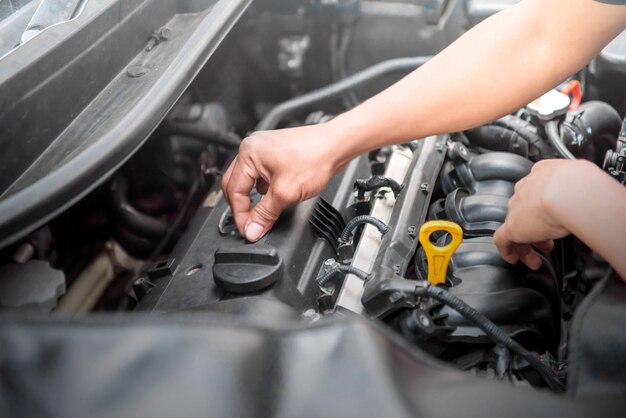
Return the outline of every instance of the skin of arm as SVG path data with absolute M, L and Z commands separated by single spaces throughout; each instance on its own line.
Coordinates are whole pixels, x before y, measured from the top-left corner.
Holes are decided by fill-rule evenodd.
M 535 164 L 530 174 L 516 184 L 515 193 L 509 203 L 506 220 L 493 237 L 505 261 L 512 263 L 520 261 L 537 270 L 541 265 L 541 260 L 531 245 L 546 251 L 553 247 L 552 240 L 563 237 L 572 233 L 612 265 L 620 276 L 626 280 L 626 223 L 624 217 L 626 206 L 626 188 L 591 162 L 580 160 L 546 160 Z
M 353 109 L 322 125 L 255 133 L 243 141 L 238 154 L 222 179 L 224 193 L 232 208 L 234 219 L 240 233 L 250 241 L 256 241 L 269 230 L 284 208 L 292 203 L 313 197 L 323 190 L 329 179 L 356 156 L 377 148 L 431 135 L 461 130 L 488 122 L 527 104 L 581 68 L 626 26 L 626 7 L 610 5 L 588 0 L 525 0 L 495 15 L 473 28 L 426 64 L 392 86 Z M 254 185 L 265 195 L 260 203 L 251 209 L 249 194 Z

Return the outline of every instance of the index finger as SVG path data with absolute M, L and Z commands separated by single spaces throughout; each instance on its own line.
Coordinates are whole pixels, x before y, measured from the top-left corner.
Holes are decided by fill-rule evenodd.
M 513 241 L 509 238 L 508 233 L 507 224 L 505 223 L 495 232 L 494 237 L 494 241 L 501 255 L 504 260 L 511 264 L 516 264 L 519 260 L 519 256 L 515 250 L 515 246 Z
M 250 194 L 259 175 L 251 168 L 244 164 L 243 165 L 239 159 L 234 163 L 226 189 L 226 194 L 231 207 L 234 220 L 238 230 L 243 235 L 246 222 L 249 215 L 251 203 Z

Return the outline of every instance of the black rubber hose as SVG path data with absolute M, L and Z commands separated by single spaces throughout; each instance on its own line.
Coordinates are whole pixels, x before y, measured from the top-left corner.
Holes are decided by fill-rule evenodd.
M 557 152 L 562 158 L 571 160 L 575 160 L 577 158 L 569 150 L 562 141 L 561 139 L 557 122 L 552 120 L 545 123 L 545 128 L 546 134 L 550 143 Z
M 150 255 L 149 260 L 153 260 L 160 255 L 163 250 L 168 246 L 174 234 L 181 225 L 185 218 L 200 188 L 200 181 L 197 177 L 190 186 L 184 203 L 173 222 L 168 228 L 164 236 Z
M 488 124 L 467 130 L 465 134 L 468 139 L 473 145 L 495 151 L 505 151 L 514 153 L 526 157 L 524 148 L 519 146 L 515 146 L 516 143 L 526 143 L 530 155 L 538 154 L 544 156 L 552 154 L 551 150 L 544 142 L 543 138 L 539 135 L 531 130 L 531 125 L 527 122 L 517 117 L 508 115 Z
M 123 247 L 126 252 L 134 257 L 144 260 L 148 259 L 158 244 L 158 240 L 144 238 L 137 235 L 129 229 L 116 224 L 113 229 L 113 235 L 118 243 Z
M 390 187 L 396 199 L 404 186 L 400 184 L 394 180 L 390 178 L 382 176 L 374 176 L 367 179 L 357 179 L 354 184 L 354 188 L 358 189 L 358 195 L 359 199 L 363 199 L 364 195 L 364 192 L 378 189 L 382 187 Z
M 327 272 L 323 275 L 317 278 L 316 280 L 319 286 L 323 286 L 332 278 L 336 275 L 340 273 L 347 274 L 354 274 L 365 282 L 369 274 L 364 271 L 357 268 L 351 266 L 338 264 L 338 265 Z
M 507 348 L 514 352 L 524 359 L 542 376 L 551 389 L 561 392 L 565 390 L 564 386 L 560 379 L 554 371 L 542 362 L 534 355 L 514 340 L 505 332 L 482 314 L 451 293 L 440 287 L 432 286 L 428 284 L 424 287 L 416 287 L 415 292 L 415 296 L 427 296 L 445 304 L 455 310 L 462 316 L 473 323 L 498 344 Z
M 204 128 L 189 124 L 179 123 L 171 123 L 167 125 L 167 133 L 171 135 L 177 135 L 190 138 L 208 144 L 227 147 L 230 148 L 238 148 L 241 142 L 241 138 L 236 133 Z
M 474 128 L 470 129 L 464 132 L 470 143 L 474 146 L 493 151 L 510 152 L 524 157 L 528 156 L 529 147 L 526 140 L 514 130 L 492 124 L 487 124 Z
M 340 242 L 345 243 L 349 242 L 352 238 L 353 233 L 359 225 L 366 224 L 370 224 L 376 227 L 381 234 L 383 235 L 388 231 L 388 227 L 385 223 L 378 219 L 372 216 L 368 215 L 363 215 L 352 218 L 346 225 L 340 237 Z
M 421 57 L 410 57 L 393 59 L 384 61 L 352 75 L 344 79 L 282 103 L 272 109 L 259 123 L 256 128 L 257 131 L 261 131 L 275 129 L 284 117 L 293 112 L 321 101 L 337 97 L 342 94 L 381 76 L 392 73 L 402 71 L 411 71 L 427 62 L 432 57 L 428 56 Z
M 566 120 L 563 124 L 563 133 L 564 139 L 572 141 L 578 140 L 580 135 L 584 141 L 593 142 L 607 135 L 614 138 L 618 137 L 622 123 L 622 119 L 619 114 L 612 106 L 607 103 L 599 101 L 590 101 L 584 103 L 575 110 L 568 112 Z
M 511 153 L 491 153 L 475 156 L 467 163 L 471 171 L 471 175 L 459 172 L 459 177 L 462 178 L 463 183 L 471 188 L 472 180 L 478 181 L 503 180 L 513 183 L 517 182 L 528 175 L 533 167 L 533 163 L 527 159 Z
M 119 175 L 114 180 L 112 186 L 113 209 L 116 217 L 120 224 L 130 229 L 138 236 L 148 239 L 160 239 L 167 234 L 168 228 L 167 223 L 143 213 L 134 208 L 127 200 L 128 182 L 125 177 Z
M 541 155 L 548 155 L 552 154 L 551 149 L 546 144 L 543 137 L 534 131 L 532 124 L 516 116 L 511 115 L 507 115 L 493 122 L 496 125 L 503 126 L 513 130 L 528 142 L 529 146 L 537 149 Z

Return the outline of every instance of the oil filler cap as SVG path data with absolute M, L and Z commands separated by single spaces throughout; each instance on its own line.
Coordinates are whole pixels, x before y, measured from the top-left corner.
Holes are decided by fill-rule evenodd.
M 274 247 L 256 245 L 255 246 L 226 249 L 217 249 L 215 253 L 215 261 L 212 269 L 215 283 L 225 291 L 235 293 L 245 293 L 254 292 L 265 288 L 275 283 L 282 276 L 282 260 Z

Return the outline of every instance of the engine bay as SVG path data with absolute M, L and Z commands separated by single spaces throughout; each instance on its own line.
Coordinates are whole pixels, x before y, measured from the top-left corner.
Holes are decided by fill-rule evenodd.
M 605 295 L 624 295 L 623 285 L 607 264 L 572 235 L 557 241 L 554 251 L 542 254 L 543 266 L 536 272 L 521 264 L 509 265 L 499 254 L 492 236 L 504 221 L 516 183 L 530 173 L 535 162 L 551 158 L 585 158 L 623 180 L 626 137 L 622 129 L 626 98 L 626 72 L 601 56 L 553 90 L 568 104 L 549 116 L 534 103 L 500 119 L 468 130 L 430 137 L 374 151 L 351 161 L 318 196 L 288 208 L 265 238 L 251 244 L 239 235 L 219 182 L 243 138 L 253 131 L 325 123 L 419 66 L 490 12 L 481 1 L 382 1 L 290 2 L 264 1 L 251 6 L 142 147 L 103 183 L 50 221 L 0 249 L 0 309 L 11 321 L 36 314 L 40 325 L 53 318 L 87 319 L 109 314 L 131 318 L 161 318 L 182 313 L 246 318 L 274 325 L 288 320 L 312 325 L 357 318 L 384 329 L 405 346 L 441 367 L 516 388 L 575 395 L 577 388 L 599 385 L 620 396 L 626 393 L 623 320 L 626 308 Z M 428 221 L 452 221 L 463 229 L 463 240 L 451 258 L 440 295 L 430 294 L 428 258 L 419 231 Z M 445 247 L 452 235 L 437 230 L 430 235 L 431 246 Z M 507 344 L 514 344 L 538 362 L 539 366 Z M 455 299 L 469 306 L 476 317 L 471 317 Z M 254 190 L 251 201 L 258 202 L 261 195 Z M 609 327 L 603 333 L 592 323 Z

